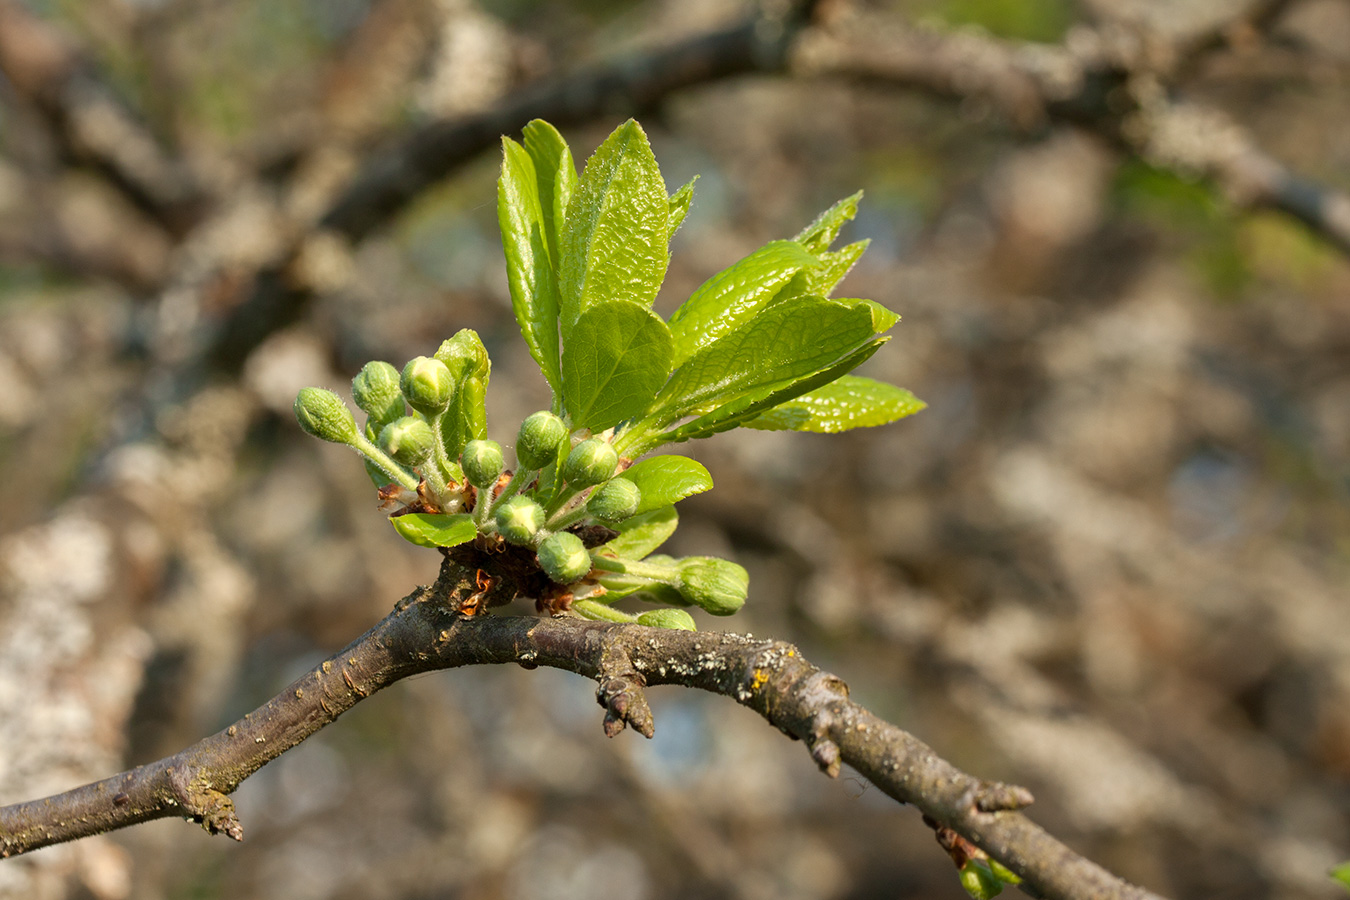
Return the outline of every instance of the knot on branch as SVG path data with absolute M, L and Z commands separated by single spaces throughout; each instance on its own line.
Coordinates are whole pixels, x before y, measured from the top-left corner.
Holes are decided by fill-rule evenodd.
M 644 683 L 639 675 L 612 675 L 600 681 L 597 690 L 597 702 L 605 708 L 604 729 L 607 737 L 613 737 L 622 731 L 625 725 L 630 725 L 645 737 L 650 738 L 654 735 L 654 720 L 645 696 Z
M 197 822 L 210 834 L 223 834 L 237 841 L 243 841 L 243 826 L 236 813 L 231 799 L 224 793 L 194 782 L 192 774 L 181 768 L 171 767 L 168 771 L 168 779 L 173 790 L 175 799 L 187 818 Z
M 981 782 L 971 792 L 971 805 L 977 812 L 986 813 L 1020 810 L 1034 803 L 1034 797 L 1026 787 L 999 782 Z

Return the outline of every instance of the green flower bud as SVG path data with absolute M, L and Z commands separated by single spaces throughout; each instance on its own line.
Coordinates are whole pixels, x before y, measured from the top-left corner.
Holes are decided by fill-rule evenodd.
M 624 477 L 615 477 L 596 490 L 587 506 L 587 511 L 591 516 L 604 522 L 619 522 L 632 516 L 638 507 L 642 495 L 636 484 Z
M 470 329 L 463 329 L 452 337 L 444 341 L 436 352 L 435 357 L 447 366 L 456 382 L 472 376 L 486 380 L 490 372 L 490 360 L 486 349 L 477 333 Z
M 681 563 L 676 586 L 682 596 L 688 601 L 715 615 L 729 615 L 737 611 L 745 602 L 748 592 L 748 572 L 742 567 L 729 561 L 711 557 L 688 557 Z
M 638 624 L 654 627 L 693 631 L 697 630 L 694 620 L 688 613 L 681 609 L 661 609 L 644 612 L 638 615 L 637 620 Z
M 571 450 L 564 463 L 563 476 L 566 483 L 575 489 L 580 489 L 608 481 L 614 475 L 618 465 L 618 455 L 609 443 L 598 437 L 593 437 L 580 443 Z
M 520 428 L 515 449 L 518 462 L 522 469 L 539 471 L 555 461 L 559 445 L 566 439 L 568 432 L 567 426 L 559 417 L 548 411 L 539 411 L 526 418 Z
M 545 511 L 538 503 L 528 497 L 517 495 L 502 503 L 494 512 L 494 518 L 497 530 L 509 543 L 528 547 L 545 521 Z
M 400 376 L 398 370 L 387 362 L 372 361 L 367 363 L 352 381 L 352 393 L 357 406 L 369 416 L 370 421 L 377 423 L 376 430 L 404 415 L 405 409 L 404 402 L 400 389 Z
M 452 398 L 454 383 L 450 373 L 444 363 L 431 357 L 419 356 L 409 361 L 403 370 L 400 381 L 401 391 L 408 404 L 415 410 L 428 416 L 435 416 L 447 408 Z
M 974 900 L 990 900 L 1001 892 L 1003 888 L 1003 884 L 991 871 L 984 861 L 976 859 L 971 859 L 962 868 L 959 873 L 959 878 L 963 887 Z
M 591 558 L 580 538 L 568 532 L 557 532 L 546 538 L 539 546 L 537 554 L 540 565 L 549 578 L 560 584 L 571 584 L 584 576 L 591 570 Z
M 467 480 L 477 488 L 486 489 L 495 485 L 504 468 L 504 457 L 501 447 L 497 442 L 489 440 L 471 440 L 465 446 L 461 456 L 461 462 Z
M 423 419 L 413 416 L 404 416 L 385 426 L 379 434 L 379 446 L 398 462 L 407 466 L 418 466 L 431 457 L 435 447 L 435 435 L 429 424 Z
M 357 438 L 358 432 L 354 416 L 341 398 L 332 391 L 315 387 L 306 387 L 299 391 L 294 406 L 294 410 L 298 423 L 308 433 L 323 440 L 337 443 L 350 444 Z

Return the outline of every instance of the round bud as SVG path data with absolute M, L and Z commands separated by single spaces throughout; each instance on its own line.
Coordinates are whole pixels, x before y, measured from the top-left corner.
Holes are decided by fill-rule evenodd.
M 688 557 L 681 563 L 676 586 L 682 597 L 713 615 L 729 615 L 737 611 L 745 602 L 748 592 L 748 572 L 742 567 L 729 561 L 711 557 Z
M 461 456 L 461 463 L 467 480 L 477 488 L 484 489 L 495 485 L 504 468 L 504 457 L 501 447 L 497 442 L 489 440 L 471 440 L 465 446 Z
M 307 387 L 300 390 L 294 404 L 294 410 L 298 423 L 308 433 L 329 442 L 349 444 L 357 438 L 358 433 L 354 416 L 343 401 L 332 391 L 315 387 Z
M 681 609 L 661 609 L 644 612 L 638 615 L 637 620 L 638 624 L 654 627 L 693 631 L 697 630 L 694 620 L 690 614 Z
M 599 521 L 615 523 L 631 517 L 637 509 L 641 498 L 641 492 L 635 483 L 623 477 L 615 477 L 596 490 L 587 506 L 587 512 Z
M 425 462 L 435 450 L 435 435 L 429 424 L 423 419 L 413 416 L 405 416 L 395 420 L 383 428 L 379 436 L 379 446 L 398 462 L 408 466 L 417 466 Z
M 435 416 L 448 408 L 453 392 L 453 381 L 445 363 L 431 357 L 419 356 L 409 361 L 403 370 L 400 381 L 400 389 L 408 404 L 415 410 L 428 416 Z
M 611 445 L 599 437 L 592 437 L 580 443 L 571 450 L 564 463 L 563 474 L 565 482 L 575 489 L 579 489 L 602 483 L 613 477 L 617 469 L 618 463 L 617 453 Z
M 447 366 L 456 382 L 470 376 L 486 379 L 490 371 L 490 360 L 486 349 L 477 333 L 470 329 L 463 329 L 452 337 L 444 341 L 435 353 L 435 357 Z
M 591 558 L 580 538 L 568 532 L 557 532 L 546 538 L 539 546 L 537 553 L 540 566 L 550 579 L 560 584 L 569 584 L 578 580 L 587 574 L 591 568 Z
M 402 416 L 405 410 L 404 401 L 400 391 L 400 374 L 389 362 L 372 361 L 367 363 L 352 381 L 352 393 L 357 406 L 368 415 L 371 421 L 378 423 L 377 428 Z
M 528 497 L 517 495 L 502 503 L 494 512 L 494 519 L 498 532 L 509 542 L 516 545 L 525 546 L 531 545 L 536 534 L 543 526 L 546 518 L 544 509 L 536 502 Z
M 518 462 L 523 470 L 541 470 L 555 461 L 558 448 L 567 437 L 568 431 L 566 424 L 556 415 L 548 411 L 539 411 L 526 418 L 520 428 L 515 449 Z

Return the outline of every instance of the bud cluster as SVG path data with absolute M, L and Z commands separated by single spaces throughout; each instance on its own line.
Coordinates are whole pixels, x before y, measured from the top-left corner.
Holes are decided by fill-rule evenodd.
M 400 370 L 385 361 L 368 362 L 352 381 L 352 399 L 367 418 L 362 427 L 342 399 L 332 391 L 312 387 L 301 390 L 294 405 L 302 429 L 322 439 L 351 446 L 364 456 L 367 470 L 385 497 L 398 496 L 415 511 L 472 522 L 471 534 L 484 551 L 510 544 L 533 552 L 542 573 L 573 596 L 572 609 L 586 617 L 693 630 L 693 619 L 682 609 L 658 609 L 634 615 L 615 609 L 611 603 L 628 596 L 670 606 L 697 606 L 715 615 L 731 614 L 744 603 L 748 579 L 743 567 L 711 557 L 626 559 L 605 547 L 589 550 L 577 532 L 587 526 L 623 527 L 643 508 L 640 484 L 622 475 L 629 461 L 622 460 L 608 436 L 574 430 L 556 411 L 542 410 L 524 419 L 514 443 L 515 469 L 509 469 L 503 445 L 487 438 L 484 399 L 490 368 L 489 356 L 475 332 L 465 329 L 443 343 L 433 356 L 416 356 Z M 441 542 L 411 538 L 401 526 L 398 532 L 416 543 L 441 547 Z

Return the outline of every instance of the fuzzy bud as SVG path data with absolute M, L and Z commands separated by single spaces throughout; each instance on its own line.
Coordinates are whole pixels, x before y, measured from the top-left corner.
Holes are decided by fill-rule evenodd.
M 462 467 L 469 483 L 480 489 L 486 489 L 495 485 L 504 468 L 504 458 L 501 446 L 497 442 L 489 440 L 471 440 L 465 446 L 461 456 Z
M 681 630 L 693 631 L 697 630 L 694 620 L 690 614 L 681 609 L 660 609 L 645 612 L 638 615 L 637 620 L 638 624 L 647 626 Z
M 444 411 L 451 401 L 454 385 L 450 372 L 444 363 L 435 358 L 420 356 L 409 361 L 403 370 L 400 381 L 400 387 L 404 397 L 413 409 L 427 416 L 434 416 Z
M 447 366 L 456 382 L 461 381 L 469 377 L 475 377 L 486 380 L 490 371 L 490 360 L 486 349 L 477 333 L 470 329 L 463 329 L 452 337 L 444 341 L 435 353 L 435 358 Z
M 398 462 L 407 466 L 418 466 L 430 458 L 435 448 L 435 435 L 429 424 L 422 419 L 414 416 L 406 416 L 395 420 L 383 428 L 379 436 L 379 446 Z
M 515 449 L 518 462 L 523 470 L 541 470 L 555 461 L 558 448 L 567 437 L 568 431 L 566 424 L 556 415 L 548 411 L 539 411 L 526 418 L 520 428 Z
M 630 518 L 637 509 L 641 499 L 640 489 L 631 481 L 622 477 L 615 477 L 600 487 L 590 499 L 587 508 L 589 514 L 600 521 L 614 523 Z
M 536 535 L 545 522 L 545 513 L 543 508 L 535 501 L 527 497 L 517 495 L 502 503 L 494 512 L 494 519 L 498 532 L 510 543 L 521 546 L 531 546 Z
M 576 490 L 605 482 L 614 476 L 618 465 L 618 455 L 609 443 L 598 437 L 592 437 L 580 443 L 571 450 L 564 463 L 563 476 L 566 483 Z
M 400 391 L 400 374 L 390 363 L 379 361 L 372 361 L 367 363 L 352 381 L 352 393 L 357 406 L 366 413 L 377 429 L 404 415 L 405 409 L 404 400 Z
M 558 532 L 547 537 L 539 546 L 537 554 L 540 565 L 549 578 L 560 584 L 571 584 L 584 576 L 591 570 L 591 558 L 580 538 L 568 532 Z
M 742 567 L 729 561 L 711 557 L 689 557 L 681 562 L 676 586 L 682 597 L 713 615 L 729 615 L 737 611 L 744 603 L 748 594 L 748 572 Z
M 323 440 L 337 443 L 350 444 L 357 438 L 358 432 L 354 416 L 340 397 L 332 391 L 315 387 L 306 387 L 299 391 L 294 406 L 294 410 L 298 423 L 308 433 Z

